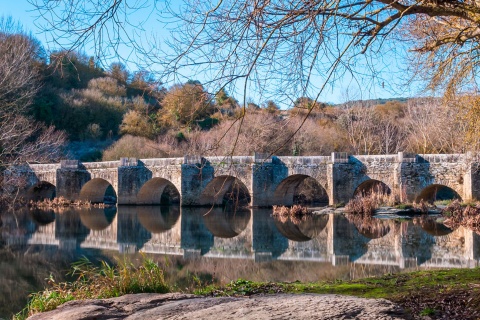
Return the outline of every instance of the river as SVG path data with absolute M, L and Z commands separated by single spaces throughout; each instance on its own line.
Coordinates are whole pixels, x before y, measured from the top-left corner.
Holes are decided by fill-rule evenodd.
M 121 206 L 108 208 L 67 208 L 47 211 L 25 209 L 12 212 L 4 212 L 1 216 L 0 239 L 0 317 L 9 317 L 25 305 L 29 293 L 42 289 L 50 278 L 63 281 L 71 263 L 86 255 L 91 261 L 105 260 L 110 262 L 127 257 L 134 262 L 146 255 L 158 261 L 164 268 L 167 280 L 176 290 L 185 291 L 199 284 L 224 283 L 241 278 L 257 281 L 310 281 L 348 279 L 429 268 L 474 267 L 479 265 L 480 253 L 480 235 L 462 227 L 452 230 L 432 220 L 418 219 L 375 219 L 366 223 L 348 220 L 344 215 L 330 214 L 295 220 L 273 218 L 271 209 L 190 208 L 174 206 Z

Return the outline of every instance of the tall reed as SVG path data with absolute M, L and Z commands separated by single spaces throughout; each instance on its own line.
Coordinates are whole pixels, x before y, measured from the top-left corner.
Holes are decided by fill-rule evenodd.
M 72 265 L 70 275 L 75 277 L 76 281 L 68 282 L 56 283 L 52 276 L 49 280 L 49 287 L 42 291 L 32 294 L 27 306 L 24 310 L 15 316 L 15 319 L 23 319 L 36 313 L 52 310 L 58 306 L 68 301 L 85 299 L 118 297 L 125 294 L 140 293 L 165 293 L 171 291 L 165 280 L 163 271 L 156 262 L 148 258 L 144 258 L 141 265 L 137 266 L 127 259 L 120 261 L 113 267 L 103 260 L 98 267 L 85 257 Z

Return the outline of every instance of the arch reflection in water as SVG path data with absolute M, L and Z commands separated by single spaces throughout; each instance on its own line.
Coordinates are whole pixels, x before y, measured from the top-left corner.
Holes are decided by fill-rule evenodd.
M 54 210 L 49 210 L 39 209 L 35 208 L 35 209 L 30 210 L 30 214 L 34 221 L 39 225 L 44 226 L 42 225 L 47 225 L 55 221 L 55 215 Z
M 286 219 L 282 219 L 274 218 L 275 225 L 278 230 L 282 235 L 291 240 L 299 242 L 308 241 L 314 238 L 320 234 L 320 232 L 324 230 L 328 223 L 329 217 L 328 215 L 315 215 L 311 216 L 307 216 L 299 221 L 295 220 L 294 222 L 291 218 Z
M 81 221 L 84 226 L 91 230 L 100 231 L 98 230 L 103 230 L 110 226 L 116 215 L 117 211 L 116 207 L 97 208 L 91 207 L 93 208 L 79 208 L 78 212 Z
M 143 227 L 150 232 L 155 234 L 162 233 L 171 229 L 178 222 L 180 215 L 180 206 L 137 206 L 137 212 L 138 218 Z
M 430 235 L 435 236 L 444 236 L 449 234 L 453 232 L 455 230 L 446 226 L 442 223 L 436 221 L 433 217 L 425 216 L 420 216 L 422 217 L 417 217 L 413 219 L 413 223 L 417 225 L 420 225 L 423 230 Z
M 353 224 L 359 233 L 365 237 L 369 239 L 376 239 L 381 238 L 387 235 L 391 231 L 388 221 L 380 219 L 370 217 L 366 217 L 358 216 L 351 214 L 347 215 L 348 221 Z
M 251 213 L 249 209 L 239 208 L 233 210 L 228 207 L 214 207 L 207 211 L 203 216 L 204 222 L 207 228 L 215 237 L 226 238 L 232 238 L 237 236 L 244 231 L 247 227 L 251 217 Z

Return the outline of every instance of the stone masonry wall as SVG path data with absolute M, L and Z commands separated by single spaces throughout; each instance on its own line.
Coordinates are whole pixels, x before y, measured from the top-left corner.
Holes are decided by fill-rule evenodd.
M 110 183 L 118 194 L 118 204 L 136 204 L 138 193 L 147 182 L 154 178 L 160 178 L 167 183 L 173 184 L 180 194 L 183 206 L 207 204 L 212 195 L 205 195 L 206 190 L 219 190 L 218 186 L 212 188 L 212 183 L 223 181 L 239 183 L 248 190 L 252 206 L 269 206 L 275 204 L 291 204 L 295 189 L 307 176 L 315 179 L 327 192 L 330 204 L 349 201 L 362 183 L 373 180 L 381 181 L 389 187 L 391 191 L 400 193 L 407 201 L 415 200 L 424 189 L 432 185 L 442 185 L 451 188 L 465 200 L 480 199 L 480 160 L 470 154 L 436 155 L 416 155 L 400 153 L 392 155 L 360 155 L 354 156 L 343 153 L 333 153 L 330 156 L 278 157 L 267 155 L 228 157 L 214 157 L 186 156 L 182 158 L 156 159 L 144 159 L 140 160 L 123 158 L 119 161 L 88 163 L 81 163 L 72 160 L 64 161 L 60 164 L 30 165 L 27 170 L 22 171 L 31 186 L 43 180 L 57 186 L 57 195 L 73 199 L 77 199 L 85 184 L 96 177 Z

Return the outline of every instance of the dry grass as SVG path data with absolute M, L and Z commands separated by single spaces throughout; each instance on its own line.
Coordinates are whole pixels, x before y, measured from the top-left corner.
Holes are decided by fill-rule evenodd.
M 427 202 L 422 199 L 418 203 L 414 202 L 413 205 L 413 209 L 417 212 L 421 213 L 422 214 L 428 214 L 430 210 L 436 208 L 435 206 L 431 205 Z
M 63 197 L 59 197 L 52 199 L 45 199 L 41 201 L 30 201 L 28 204 L 29 207 L 33 209 L 53 209 L 70 207 L 95 208 L 104 208 L 108 206 L 107 204 L 103 203 L 93 204 L 89 201 L 78 200 L 74 201 L 73 200 L 69 200 Z
M 472 204 L 462 204 L 459 200 L 455 200 L 450 204 L 443 209 L 442 214 L 446 218 L 443 223 L 450 228 L 455 229 L 461 226 L 470 229 L 474 231 L 478 234 L 480 234 L 480 202 Z
M 300 205 L 294 205 L 290 208 L 285 206 L 277 206 L 273 205 L 273 211 L 272 215 L 276 218 L 281 222 L 284 223 L 290 220 L 295 224 L 298 224 L 307 219 L 307 218 L 313 214 L 305 207 Z

